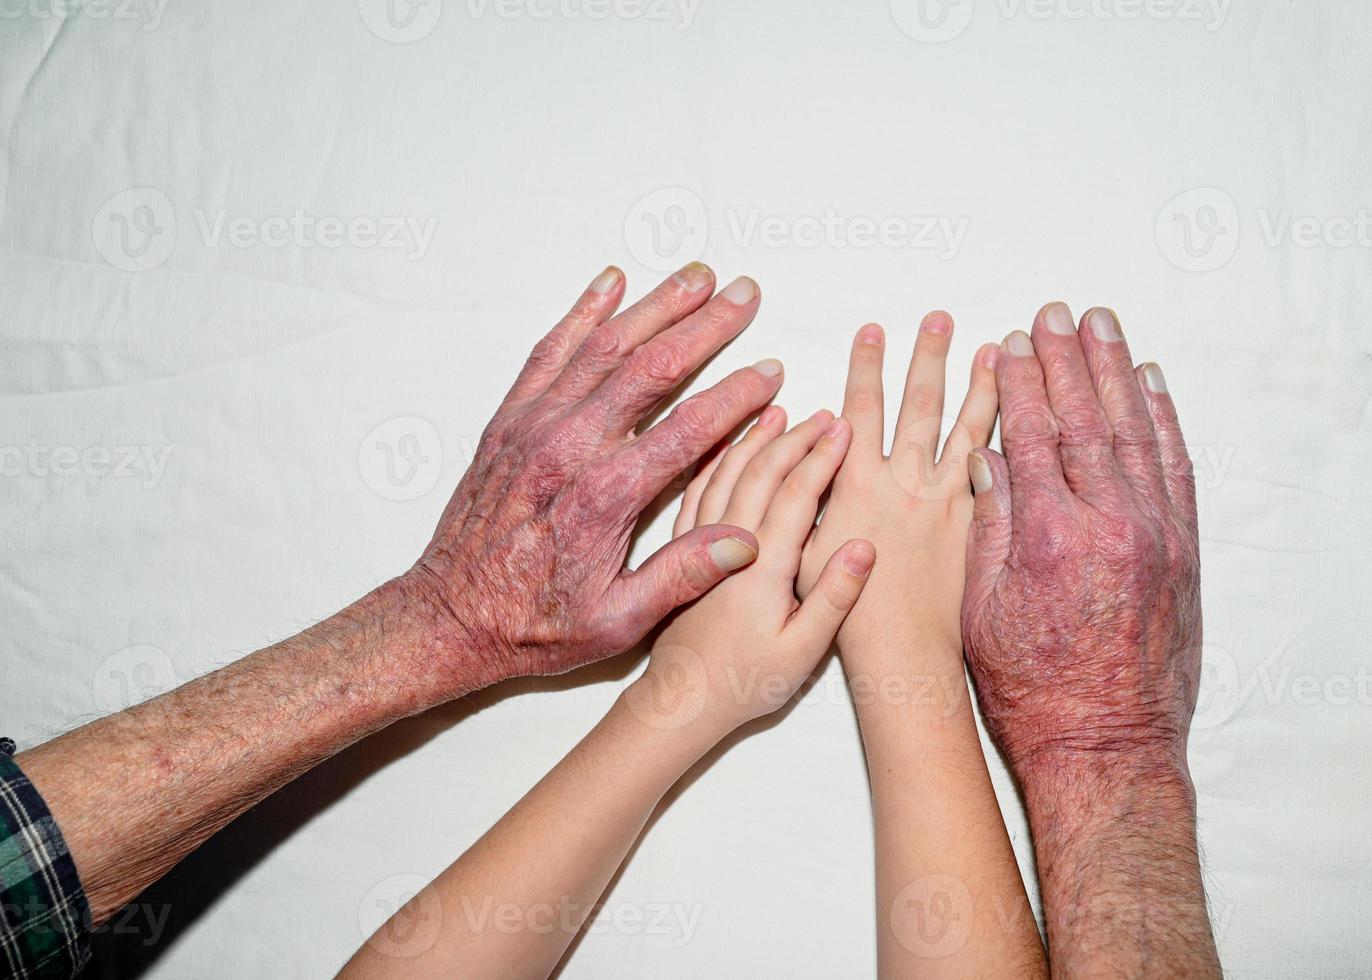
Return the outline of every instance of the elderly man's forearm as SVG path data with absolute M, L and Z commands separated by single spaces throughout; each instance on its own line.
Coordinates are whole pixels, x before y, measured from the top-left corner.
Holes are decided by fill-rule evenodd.
M 1049 957 L 1053 977 L 1220 977 L 1221 972 L 1207 912 L 1197 847 L 1195 794 L 1183 763 L 1168 760 L 1141 764 L 1137 760 L 1099 758 L 1088 754 L 1041 758 L 1023 780 L 1047 920 Z
M 395 721 L 489 683 L 481 652 L 455 659 L 430 655 L 424 606 L 410 596 L 406 578 L 393 580 L 335 615 L 296 636 L 251 655 L 151 701 L 87 725 L 21 755 L 18 761 L 45 799 L 68 842 L 97 926 L 228 822 L 295 777 L 363 737 Z

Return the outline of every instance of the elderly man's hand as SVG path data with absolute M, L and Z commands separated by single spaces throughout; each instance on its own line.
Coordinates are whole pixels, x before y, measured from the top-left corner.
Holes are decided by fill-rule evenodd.
M 1091 310 L 1077 331 L 1067 308 L 1059 302 L 1039 312 L 1031 338 L 1019 331 L 1008 336 L 996 364 L 1006 458 L 980 449 L 968 461 L 976 496 L 962 618 L 966 650 L 986 720 L 1021 780 L 1038 866 L 1052 976 L 1220 977 L 1220 967 L 1207 914 L 1196 839 L 1195 797 L 1184 750 L 1200 676 L 1201 620 L 1194 478 L 1171 398 L 1156 364 L 1134 367 L 1117 319 L 1108 309 Z
M 1078 333 L 1066 306 L 1058 303 L 1039 312 L 1031 338 L 1018 330 L 1006 339 L 997 368 L 1005 458 L 984 449 L 968 464 L 977 494 L 963 613 L 964 638 L 988 724 L 1023 779 L 1036 769 L 1089 755 L 1107 765 L 1127 759 L 1181 766 L 1198 683 L 1201 643 L 1197 525 L 1193 474 L 1172 401 L 1156 364 L 1134 367 L 1115 314 L 1100 308 L 1085 315 Z
M 712 388 L 679 404 L 662 422 L 636 435 L 640 422 L 696 369 L 751 322 L 760 302 L 755 282 L 741 277 L 712 298 L 714 274 L 698 262 L 680 271 L 631 308 L 615 316 L 626 286 L 620 270 L 609 268 L 587 289 L 567 316 L 540 342 L 483 435 L 473 463 L 456 490 L 425 553 L 406 578 L 408 601 L 430 611 L 425 631 L 434 643 L 421 668 L 453 696 L 506 677 L 559 673 L 628 649 L 674 608 L 693 599 L 757 556 L 757 540 L 750 532 L 723 524 L 699 528 L 669 544 L 632 573 L 624 567 L 630 536 L 643 509 L 674 479 L 774 396 L 782 383 L 782 364 L 771 359 L 735 372 Z

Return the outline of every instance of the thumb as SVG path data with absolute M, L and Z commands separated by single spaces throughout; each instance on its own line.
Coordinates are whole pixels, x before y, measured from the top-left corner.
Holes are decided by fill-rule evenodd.
M 967 582 L 964 603 L 966 609 L 977 609 L 989 596 L 1000 572 L 1009 556 L 1012 526 L 1010 479 L 1007 463 L 1000 454 L 986 448 L 978 448 L 968 456 L 968 470 L 975 496 L 974 508 L 967 549 Z
M 651 556 L 635 571 L 621 577 L 611 592 L 610 605 L 640 637 L 676 608 L 698 598 L 732 573 L 751 564 L 757 557 L 759 546 L 755 535 L 741 528 L 728 525 L 705 525 L 678 537 Z

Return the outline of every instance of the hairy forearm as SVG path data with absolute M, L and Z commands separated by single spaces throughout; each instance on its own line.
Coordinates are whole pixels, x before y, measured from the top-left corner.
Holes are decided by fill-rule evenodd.
M 401 911 L 360 950 L 342 974 L 353 979 L 425 975 L 543 978 L 551 973 L 587 919 L 663 795 L 724 733 L 703 723 L 677 728 L 655 720 L 640 681 L 620 698 L 604 719 L 488 832 Z M 412 937 L 397 945 L 396 936 Z
M 151 701 L 87 725 L 22 754 L 18 760 L 51 809 L 73 855 L 97 926 L 228 822 L 295 777 L 369 733 L 482 683 L 475 673 L 463 680 L 460 669 L 429 657 L 421 612 L 408 606 L 404 581 L 397 579 L 303 633 L 251 655 Z
M 1037 759 L 1022 778 L 1035 842 L 1048 934 L 1053 977 L 1219 977 L 1221 972 L 1207 913 L 1196 840 L 1195 795 L 1183 761 L 1170 759 L 1140 763 L 1077 754 Z
M 909 629 L 844 637 L 841 649 L 861 727 L 871 780 L 876 836 L 879 959 L 882 977 L 1042 976 L 1046 972 L 1042 944 L 999 809 L 980 744 L 959 649 L 952 636 L 938 641 Z

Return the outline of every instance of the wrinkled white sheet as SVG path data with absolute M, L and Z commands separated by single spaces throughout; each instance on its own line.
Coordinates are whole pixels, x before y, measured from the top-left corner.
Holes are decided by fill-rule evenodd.
M 430 0 L 428 5 L 280 0 L 213 4 L 204 0 L 16 0 L 0 5 L 0 516 L 1 728 L 27 746 L 289 634 L 403 569 L 421 548 L 485 421 L 531 345 L 606 261 L 624 265 L 636 294 L 677 263 L 703 256 L 725 277 L 751 272 L 767 294 L 760 320 L 699 381 L 775 353 L 789 365 L 782 403 L 797 413 L 837 404 L 850 331 L 869 318 L 886 323 L 902 356 L 922 312 L 939 305 L 956 313 L 955 392 L 976 343 L 1023 326 L 1046 299 L 1117 306 L 1138 356 L 1163 363 L 1198 460 L 1205 574 L 1207 682 L 1191 747 L 1208 879 L 1222 955 L 1232 977 L 1351 977 L 1369 969 L 1369 687 L 1366 634 L 1369 531 L 1369 242 L 1372 6 L 1329 0 L 998 0 L 917 10 L 915 2 Z M 169 879 L 103 948 L 97 972 L 159 976 L 321 976 L 338 967 L 396 898 L 455 857 L 595 722 L 634 668 L 619 662 L 570 679 L 505 688 L 404 725 L 339 758 L 239 822 Z M 834 664 L 782 723 L 754 731 L 676 794 L 606 899 L 616 919 L 578 945 L 564 977 L 870 977 L 875 965 L 869 808 L 860 741 Z M 997 759 L 998 786 L 1023 866 L 1033 861 L 1017 799 Z M 637 543 L 639 558 L 666 539 L 667 513 Z

